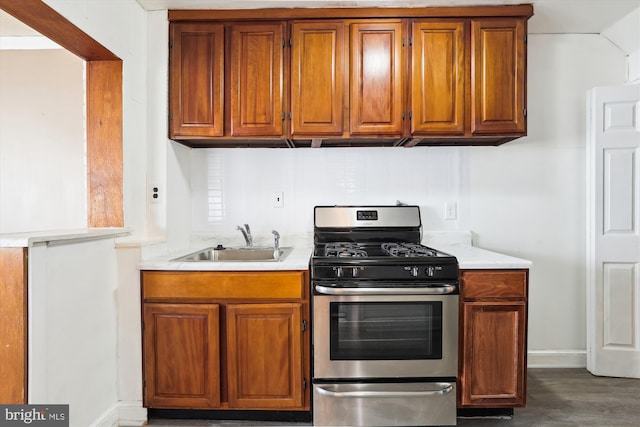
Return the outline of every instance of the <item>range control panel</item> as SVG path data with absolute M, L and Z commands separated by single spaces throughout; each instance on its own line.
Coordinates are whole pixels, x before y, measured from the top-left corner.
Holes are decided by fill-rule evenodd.
M 375 210 L 358 210 L 357 213 L 357 220 L 360 221 L 377 221 L 378 219 L 378 212 Z

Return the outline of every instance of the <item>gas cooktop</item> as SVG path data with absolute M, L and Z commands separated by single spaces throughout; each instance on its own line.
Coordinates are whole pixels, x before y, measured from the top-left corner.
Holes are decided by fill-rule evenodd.
M 458 280 L 458 263 L 456 257 L 430 247 L 420 244 L 422 228 L 418 206 L 319 206 L 315 208 L 314 225 L 314 251 L 311 261 L 311 276 L 312 280 L 389 281 L 427 281 Z
M 450 255 L 432 248 L 417 243 L 405 242 L 364 243 L 353 242 L 330 242 L 317 244 L 314 252 L 314 256 L 325 257 L 350 258 L 379 257 L 395 257 L 410 258 L 433 257 L 449 257 Z

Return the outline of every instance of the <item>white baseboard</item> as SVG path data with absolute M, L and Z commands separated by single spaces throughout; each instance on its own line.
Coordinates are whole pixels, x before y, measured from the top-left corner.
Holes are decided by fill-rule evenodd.
M 130 402 L 118 402 L 118 427 L 139 427 L 147 424 L 148 418 L 147 409 L 143 407 L 141 401 L 134 401 Z
M 118 427 L 118 408 L 117 404 L 115 404 L 100 415 L 95 422 L 90 425 L 90 427 Z
M 527 355 L 528 361 L 528 368 L 585 368 L 587 360 L 586 354 L 586 350 L 537 350 L 535 351 L 529 351 Z
M 147 413 L 147 409 L 142 406 L 142 402 L 137 402 L 120 402 L 115 404 L 101 415 L 90 427 L 138 427 L 146 425 L 148 421 Z

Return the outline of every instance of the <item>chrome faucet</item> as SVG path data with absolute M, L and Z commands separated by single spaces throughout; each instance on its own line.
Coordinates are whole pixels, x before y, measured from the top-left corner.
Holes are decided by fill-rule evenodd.
M 243 227 L 238 225 L 237 230 L 241 231 L 242 234 L 245 240 L 246 246 L 248 247 L 252 247 L 253 245 L 253 241 L 249 225 L 248 224 L 244 224 L 244 229 Z
M 280 236 L 278 232 L 276 230 L 272 230 L 272 232 L 274 236 L 274 253 L 273 255 L 274 259 L 278 260 L 280 256 L 280 252 L 279 245 Z

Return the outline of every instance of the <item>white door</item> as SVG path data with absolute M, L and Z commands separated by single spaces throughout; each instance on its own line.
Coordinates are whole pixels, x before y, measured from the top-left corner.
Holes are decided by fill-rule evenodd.
M 588 95 L 587 179 L 587 367 L 594 375 L 640 378 L 640 85 L 615 87 L 601 87 L 592 89 Z

